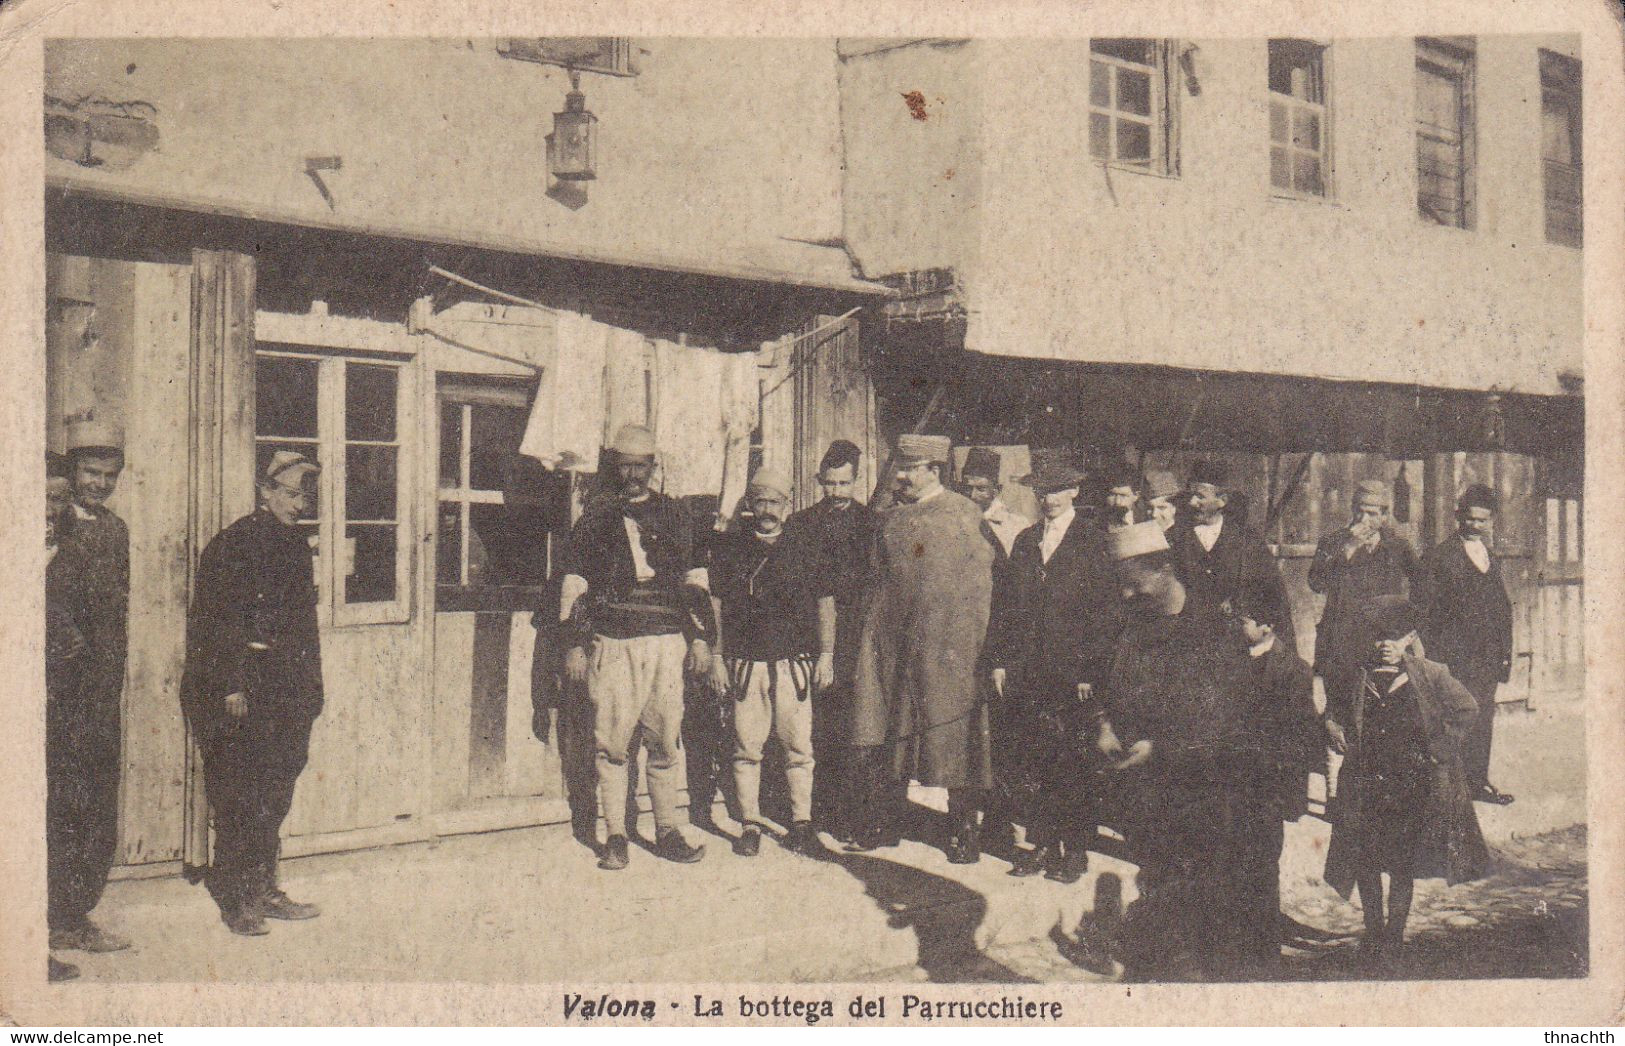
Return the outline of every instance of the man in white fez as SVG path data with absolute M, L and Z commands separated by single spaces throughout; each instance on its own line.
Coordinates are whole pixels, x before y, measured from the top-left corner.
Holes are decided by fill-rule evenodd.
M 560 613 L 565 673 L 570 682 L 585 682 L 593 706 L 600 805 L 609 833 L 598 864 L 604 870 L 623 870 L 629 862 L 627 811 L 628 762 L 636 758 L 635 743 L 648 747 L 647 775 L 656 832 L 654 853 L 681 864 L 700 861 L 705 848 L 689 844 L 678 827 L 677 812 L 685 673 L 698 676 L 709 671 L 714 624 L 690 524 L 679 503 L 648 487 L 657 456 L 654 435 L 644 426 L 624 425 L 616 434 L 606 456 L 616 489 L 590 504 L 572 530 L 566 555 Z
M 992 786 L 987 710 L 977 674 L 989 618 L 995 552 L 980 511 L 970 500 L 943 486 L 952 445 L 946 436 L 904 434 L 896 446 L 897 505 L 885 512 L 874 558 L 875 585 L 865 615 L 855 680 L 853 741 L 886 762 L 871 781 L 858 846 L 868 848 L 892 844 L 897 839 L 893 811 L 886 808 L 897 778 L 948 789 L 952 835 L 947 850 L 970 849 L 975 834 L 981 793 Z
M 1499 507 L 1499 496 L 1484 484 L 1472 484 L 1460 497 L 1456 512 L 1458 532 L 1429 551 L 1422 561 L 1423 593 L 1418 602 L 1423 608 L 1421 635 L 1428 657 L 1448 665 L 1451 674 L 1469 690 L 1479 705 L 1479 716 L 1463 746 L 1463 763 L 1474 800 L 1499 805 L 1511 804 L 1514 797 L 1490 784 L 1489 773 L 1497 688 L 1510 679 L 1512 647 L 1512 605 L 1492 550 L 1494 520 Z
M 1275 946 L 1278 928 L 1274 917 L 1259 917 L 1255 871 L 1261 841 L 1279 829 L 1273 742 L 1268 722 L 1258 716 L 1256 679 L 1245 648 L 1235 641 L 1220 610 L 1193 598 L 1182 580 L 1161 527 L 1151 520 L 1108 532 L 1107 541 L 1130 618 L 1118 641 L 1098 707 L 1098 748 L 1119 774 L 1123 825 L 1133 859 L 1139 864 L 1142 899 L 1124 960 L 1130 978 L 1147 980 L 1247 978 Z
M 67 742 L 50 747 L 55 761 L 50 819 L 56 824 L 48 904 L 51 949 L 108 952 L 129 948 L 130 941 L 96 925 L 88 917 L 100 900 L 115 856 L 122 757 L 122 696 L 128 647 L 129 541 L 127 526 L 105 503 L 114 493 L 124 466 L 122 433 L 109 424 L 86 419 L 68 425 L 67 473 L 72 500 L 60 531 L 57 574 L 71 575 L 80 651 L 74 659 L 72 678 L 56 688 L 52 726 L 57 737 Z
M 751 478 L 745 499 L 752 515 L 752 530 L 720 535 L 711 552 L 709 580 L 719 623 L 711 673 L 712 687 L 731 707 L 735 741 L 733 767 L 743 831 L 733 848 L 739 856 L 757 856 L 765 823 L 760 806 L 763 748 L 770 734 L 783 746 L 792 820 L 783 845 L 793 851 L 816 857 L 825 852 L 812 823 L 814 759 L 813 719 L 815 666 L 831 663 L 835 641 L 835 599 L 817 547 L 805 531 L 790 532 L 783 527 L 791 505 L 790 481 L 775 470 L 762 468 Z
M 324 695 L 311 544 L 297 524 L 314 497 L 308 484 L 321 467 L 294 450 L 274 451 L 257 480 L 258 508 L 211 538 L 200 557 L 187 624 L 185 668 L 181 684 L 181 704 L 202 753 L 206 797 L 214 818 L 214 848 L 204 880 L 229 930 L 242 936 L 267 934 L 265 919 L 306 920 L 320 914 L 317 905 L 292 901 L 278 884 L 280 829 L 290 809 L 298 777 L 306 766 L 311 728 L 323 709 Z

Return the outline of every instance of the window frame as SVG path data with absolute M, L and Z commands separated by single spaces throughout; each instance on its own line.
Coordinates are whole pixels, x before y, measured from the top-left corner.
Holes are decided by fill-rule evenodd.
M 255 357 L 303 359 L 317 363 L 317 449 L 322 468 L 318 478 L 317 554 L 318 624 L 324 628 L 407 623 L 412 617 L 415 580 L 413 549 L 415 491 L 412 441 L 408 438 L 415 373 L 411 359 L 343 345 L 317 344 L 280 330 L 275 338 L 263 330 L 256 332 Z M 346 484 L 349 446 L 392 446 L 396 449 L 395 566 L 395 596 L 391 600 L 350 602 L 341 597 L 346 574 L 341 573 L 340 539 L 348 540 Z M 390 366 L 396 373 L 395 404 L 395 439 L 388 441 L 348 439 L 345 408 L 348 365 Z M 255 446 L 287 442 L 275 436 L 261 436 L 255 419 Z
M 434 568 L 432 580 L 436 612 L 503 611 L 519 612 L 539 606 L 556 582 L 555 556 L 559 551 L 558 537 L 552 529 L 547 533 L 547 581 L 541 584 L 467 584 L 473 505 L 480 504 L 506 505 L 506 493 L 471 487 L 472 408 L 478 404 L 529 409 L 534 383 L 522 378 L 487 379 L 483 377 L 442 373 L 435 385 L 433 443 L 437 459 L 445 437 L 443 408 L 446 403 L 460 404 L 458 486 L 448 488 L 441 483 L 438 463 L 433 478 L 434 538 L 432 546 Z M 447 502 L 458 503 L 458 584 L 439 581 L 439 558 L 442 547 L 440 508 Z
M 1177 41 L 1171 38 L 1092 38 L 1087 41 L 1090 85 L 1086 103 L 1085 144 L 1090 163 L 1119 170 L 1170 178 L 1179 178 L 1179 89 L 1174 69 L 1178 54 Z M 1109 101 L 1116 102 L 1119 70 L 1148 73 L 1150 86 L 1150 113 L 1148 117 L 1118 109 L 1115 105 L 1097 106 L 1092 99 L 1093 68 L 1097 62 L 1110 71 Z M 1116 157 L 1118 121 L 1141 124 L 1149 127 L 1151 156 L 1144 162 Z M 1128 39 L 1143 40 L 1151 45 L 1156 63 L 1150 66 L 1094 51 L 1095 40 Z M 1092 123 L 1097 114 L 1108 119 L 1110 156 L 1103 158 L 1095 154 Z
M 1336 203 L 1336 184 L 1333 142 L 1334 78 L 1332 47 L 1329 41 L 1297 37 L 1283 37 L 1266 39 L 1265 72 L 1267 102 L 1266 119 L 1266 177 L 1271 195 L 1275 198 L 1323 203 Z M 1318 59 L 1321 101 L 1315 102 L 1275 91 L 1269 84 L 1270 47 L 1278 42 L 1304 45 L 1314 48 Z M 1278 146 L 1286 150 L 1289 160 L 1297 154 L 1315 154 L 1320 158 L 1322 192 L 1318 194 L 1276 185 L 1271 168 L 1273 150 Z M 1292 141 L 1293 116 L 1296 110 L 1313 111 L 1319 117 L 1320 145 L 1318 150 L 1303 149 Z M 1287 141 L 1276 143 L 1269 126 L 1276 105 L 1284 106 L 1287 118 Z
M 1418 150 L 1416 174 L 1418 217 L 1430 225 L 1472 231 L 1477 225 L 1476 204 L 1477 147 L 1476 120 L 1476 50 L 1471 44 L 1431 37 L 1416 37 L 1416 76 L 1421 77 L 1424 65 L 1434 67 L 1455 78 L 1458 86 L 1459 98 L 1457 109 L 1457 141 L 1454 146 L 1459 162 L 1459 223 L 1444 222 L 1422 209 L 1421 141 L 1426 137 L 1438 139 L 1440 135 L 1425 133 L 1419 110 L 1416 119 Z
M 1545 242 L 1574 249 L 1582 249 L 1584 238 L 1583 108 L 1583 66 L 1580 59 L 1542 48 L 1537 51 L 1538 58 L 1540 141 L 1543 234 Z M 1567 104 L 1573 159 L 1572 165 L 1545 156 L 1545 109 L 1548 95 L 1560 95 Z M 1553 164 L 1565 168 L 1575 185 L 1574 240 L 1553 237 Z

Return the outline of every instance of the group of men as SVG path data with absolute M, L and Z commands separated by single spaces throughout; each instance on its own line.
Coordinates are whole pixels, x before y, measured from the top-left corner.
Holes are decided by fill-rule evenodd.
M 205 791 L 213 814 L 214 844 L 210 866 L 198 870 L 232 932 L 253 937 L 268 932 L 264 919 L 309 919 L 319 914 L 316 906 L 292 901 L 276 883 L 280 830 L 307 755 L 310 730 L 322 707 L 322 677 L 311 546 L 296 524 L 311 496 L 308 481 L 320 468 L 296 452 L 272 453 L 257 477 L 257 509 L 217 534 L 202 551 L 194 577 L 180 702 L 202 756 Z M 69 426 L 67 454 L 47 456 L 46 681 L 48 920 L 51 951 L 114 952 L 131 943 L 89 919 L 105 887 L 115 857 L 122 742 L 122 698 L 128 649 L 130 560 L 128 528 L 107 505 L 125 465 L 121 433 L 105 423 L 86 419 Z M 72 980 L 80 970 L 52 954 L 47 965 L 50 980 Z
M 973 864 L 986 848 L 1011 860 L 1010 874 L 1077 882 L 1102 824 L 1118 830 L 1141 869 L 1141 890 L 1180 914 L 1160 936 L 1225 961 L 1267 961 L 1280 950 L 1279 871 L 1284 823 L 1305 813 L 1309 773 L 1323 771 L 1350 727 L 1315 705 L 1313 674 L 1342 689 L 1368 652 L 1360 616 L 1379 597 L 1408 596 L 1423 613 L 1422 642 L 1468 686 L 1480 705 L 1466 766 L 1476 800 L 1510 802 L 1487 778 L 1495 686 L 1508 678 L 1511 606 L 1486 542 L 1497 496 L 1476 484 L 1460 498 L 1458 533 L 1419 558 L 1392 526 L 1389 486 L 1374 479 L 1358 484 L 1349 521 L 1319 543 L 1309 585 L 1328 596 L 1312 667 L 1297 657 L 1288 592 L 1264 538 L 1227 514 L 1237 494 L 1221 462 L 1197 462 L 1184 482 L 1167 471 L 1086 474 L 1060 454 L 1038 453 L 1024 483 L 1036 497 L 1040 518 L 1030 522 L 1004 504 L 997 452 L 972 447 L 951 490 L 951 442 L 944 436 L 902 435 L 892 456 L 890 506 L 878 513 L 852 496 L 859 451 L 846 441 L 831 445 L 817 473 L 824 499 L 795 514 L 790 480 L 771 468 L 756 471 L 733 527 L 703 535 L 650 482 L 657 456 L 652 434 L 629 425 L 608 449 L 617 484 L 591 504 L 570 537 L 560 611 L 566 675 L 584 686 L 593 711 L 599 788 L 608 829 L 598 865 L 613 871 L 628 865 L 627 768 L 646 744 L 656 855 L 687 863 L 704 856 L 678 823 L 677 781 L 684 702 L 719 705 L 731 725 L 736 854 L 755 857 L 767 835 L 801 855 L 826 856 L 820 830 L 854 853 L 899 843 L 909 782 L 947 790 L 947 859 Z M 788 796 L 788 822 L 779 827 L 762 815 L 762 766 L 768 737 L 780 741 Z M 717 830 L 704 797 L 689 810 L 694 825 Z
M 1276 950 L 1282 823 L 1304 813 L 1307 774 L 1344 745 L 1347 724 L 1315 709 L 1310 667 L 1296 657 L 1287 591 L 1263 537 L 1226 515 L 1236 493 L 1220 463 L 1199 462 L 1187 477 L 1122 468 L 1091 478 L 1062 455 L 1038 452 L 1026 477 L 1041 518 L 1029 522 L 1004 504 L 998 453 L 972 447 L 954 489 L 947 437 L 904 434 L 892 454 L 890 506 L 877 512 L 855 496 L 861 454 L 846 440 L 831 444 L 817 472 L 823 500 L 795 514 L 791 481 L 770 468 L 755 472 L 734 527 L 701 532 L 678 502 L 651 488 L 658 450 L 648 429 L 627 425 L 606 449 L 608 473 L 566 542 L 556 638 L 560 680 L 590 702 L 599 806 L 607 828 L 598 866 L 617 871 L 629 863 L 629 766 L 645 746 L 656 855 L 685 864 L 704 857 L 677 820 L 685 714 L 705 704 L 730 733 L 736 854 L 758 855 L 765 835 L 808 857 L 828 854 L 819 830 L 856 853 L 899 843 L 909 781 L 948 791 L 948 860 L 974 864 L 986 847 L 1011 859 L 1010 874 L 1077 882 L 1103 823 L 1119 830 L 1142 869 L 1141 889 L 1184 914 L 1167 932 L 1210 955 L 1266 957 Z M 263 935 L 268 919 L 312 919 L 317 907 L 292 901 L 277 885 L 278 839 L 324 698 L 310 545 L 297 525 L 320 466 L 293 450 L 275 450 L 259 467 L 256 510 L 218 533 L 200 554 L 187 630 L 181 704 L 200 750 L 216 835 L 212 863 L 200 873 L 234 934 Z M 71 431 L 68 455 L 48 461 L 47 547 L 48 835 L 52 950 L 116 951 L 130 944 L 89 921 L 114 858 L 129 590 L 129 533 L 106 505 L 124 464 L 118 437 L 86 424 Z M 1389 488 L 1374 479 L 1358 485 L 1350 522 L 1322 539 L 1308 580 L 1327 597 L 1312 666 L 1332 693 L 1358 668 L 1357 620 L 1373 599 L 1409 592 L 1422 614 L 1422 639 L 1480 704 L 1465 761 L 1474 799 L 1510 803 L 1487 779 L 1496 686 L 1509 676 L 1511 607 L 1487 542 L 1498 500 L 1477 484 L 1460 498 L 1458 534 L 1419 558 L 1391 526 Z M 762 811 L 762 769 L 769 737 L 781 746 L 789 812 L 782 837 Z M 691 786 L 690 821 L 714 830 L 711 805 Z M 78 974 L 52 955 L 52 978 Z

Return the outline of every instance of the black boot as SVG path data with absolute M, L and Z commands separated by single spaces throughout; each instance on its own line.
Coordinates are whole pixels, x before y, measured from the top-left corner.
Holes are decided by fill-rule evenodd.
M 606 870 L 621 870 L 626 868 L 629 863 L 628 838 L 624 835 L 610 835 L 598 862 L 598 868 Z
M 827 857 L 828 853 L 811 821 L 798 821 L 793 824 L 784 839 L 785 848 L 804 856 L 816 859 Z
M 675 862 L 688 864 L 700 861 L 704 855 L 704 845 L 696 846 L 690 845 L 680 832 L 673 827 L 658 831 L 654 849 L 656 855 Z
M 1051 857 L 1048 846 L 1040 846 L 1034 849 L 1017 851 L 1008 874 L 1015 877 L 1031 877 L 1043 872 Z

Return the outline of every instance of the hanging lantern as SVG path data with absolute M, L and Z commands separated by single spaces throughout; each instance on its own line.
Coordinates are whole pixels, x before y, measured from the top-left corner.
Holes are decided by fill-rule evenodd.
M 549 158 L 552 176 L 563 181 L 586 181 L 596 179 L 596 117 L 585 108 L 585 95 L 572 82 L 572 90 L 566 94 L 564 111 L 554 113 L 554 133 L 549 138 Z

